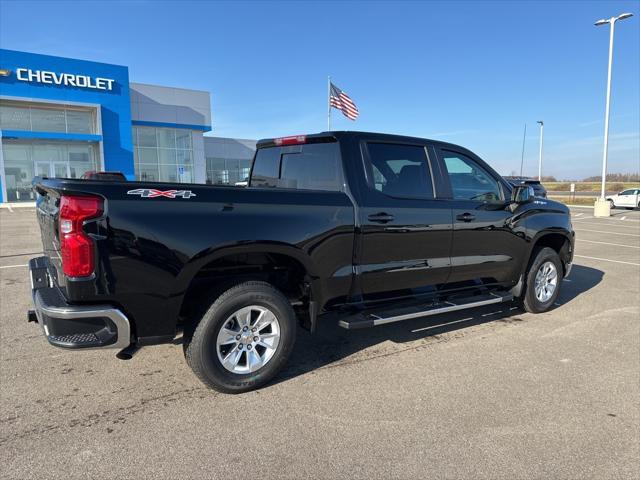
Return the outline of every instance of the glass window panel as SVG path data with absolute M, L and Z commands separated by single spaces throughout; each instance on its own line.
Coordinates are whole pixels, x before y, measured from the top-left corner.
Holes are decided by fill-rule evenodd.
M 98 169 L 94 162 L 69 162 L 70 172 L 70 178 L 81 178 L 83 174 L 89 171 L 97 171 Z
M 138 134 L 137 136 L 138 146 L 149 147 L 157 147 L 156 129 L 151 127 L 137 127 Z
M 432 181 L 427 157 L 424 146 L 377 143 L 371 143 L 367 145 L 370 158 L 367 167 L 371 169 L 373 183 L 372 187 L 385 194 L 393 197 L 430 198 L 434 197 Z
M 138 148 L 139 163 L 154 164 L 158 164 L 158 150 L 154 148 Z
M 174 165 L 159 165 L 159 180 L 165 182 L 171 182 L 175 183 L 178 182 L 178 172 L 177 167 L 174 163 Z
M 271 147 L 269 148 L 262 148 L 257 151 L 251 183 L 252 186 L 263 187 L 278 187 L 281 148 L 275 147 Z
M 136 172 L 136 176 L 138 180 L 145 181 L 159 181 L 158 169 L 158 165 L 152 165 L 140 164 L 138 169 Z
M 342 169 L 337 143 L 305 144 L 295 152 L 288 153 L 289 149 L 282 148 L 280 180 L 278 186 L 287 188 L 338 191 L 342 190 L 343 182 Z
M 158 149 L 159 163 L 162 164 L 169 164 L 176 165 L 176 150 L 172 149 Z
M 33 158 L 35 162 L 39 162 L 44 161 L 53 162 L 66 161 L 66 145 L 62 144 L 33 144 Z
M 93 124 L 93 114 L 91 111 L 81 110 L 71 110 L 67 109 L 67 133 L 75 133 L 92 134 L 94 133 Z
M 66 132 L 66 127 L 65 114 L 64 110 L 56 109 L 51 109 L 31 108 L 31 122 L 33 131 L 48 132 Z
M 93 147 L 89 145 L 74 145 L 68 147 L 68 158 L 70 162 L 75 162 L 84 163 L 93 162 Z
M 494 178 L 479 165 L 471 159 L 462 154 L 456 152 L 442 151 L 442 154 L 452 188 L 455 199 L 462 199 L 493 203 L 497 203 L 502 201 L 502 193 L 497 180 Z
M 177 163 L 180 164 L 191 164 L 192 162 L 192 152 L 189 150 L 177 150 Z
M 30 113 L 28 107 L 16 107 L 8 105 L 0 105 L 0 128 L 5 129 L 23 130 L 27 131 L 31 130 L 30 121 Z
M 184 149 L 192 149 L 191 138 L 191 131 L 182 129 L 176 129 L 176 140 L 177 148 Z
M 157 128 L 158 136 L 158 146 L 164 148 L 175 148 L 176 146 L 175 129 Z
M 178 169 L 178 181 L 181 183 L 192 183 L 193 173 L 192 175 L 192 170 L 191 166 L 187 166 L 181 165 L 183 166 L 178 166 L 177 171 Z

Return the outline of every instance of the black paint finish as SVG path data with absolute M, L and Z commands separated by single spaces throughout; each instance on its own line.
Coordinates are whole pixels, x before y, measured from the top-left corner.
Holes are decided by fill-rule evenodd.
M 315 135 L 323 141 L 338 141 L 346 179 L 345 192 L 330 192 L 273 188 L 247 188 L 184 184 L 52 179 L 35 179 L 38 219 L 41 229 L 45 254 L 52 260 L 50 273 L 68 301 L 75 304 L 109 303 L 122 309 L 132 322 L 135 336 L 145 343 L 169 340 L 175 333 L 178 316 L 192 281 L 207 265 L 226 257 L 265 253 L 288 258 L 303 269 L 310 288 L 310 298 L 321 313 L 345 303 L 365 302 L 420 291 L 442 292 L 459 286 L 484 284 L 510 287 L 516 284 L 524 270 L 535 242 L 546 234 L 558 234 L 567 239 L 570 247 L 563 260 L 570 263 L 573 249 L 573 233 L 567 207 L 545 199 L 516 206 L 509 201 L 511 186 L 468 150 L 446 144 L 472 157 L 495 176 L 504 190 L 505 202 L 499 205 L 452 199 L 449 181 L 437 152 L 445 143 L 392 135 L 346 132 Z M 436 194 L 434 199 L 392 198 L 372 189 L 367 179 L 363 159 L 363 144 L 372 141 L 423 145 L 428 154 Z M 61 194 L 89 194 L 104 197 L 104 215 L 85 224 L 85 231 L 94 238 L 96 247 L 96 272 L 91 278 L 65 279 L 60 266 L 57 224 L 59 199 Z M 146 198 L 126 193 L 131 190 L 151 188 L 162 190 L 189 190 L 196 195 L 189 198 Z M 258 146 L 273 145 L 267 141 Z

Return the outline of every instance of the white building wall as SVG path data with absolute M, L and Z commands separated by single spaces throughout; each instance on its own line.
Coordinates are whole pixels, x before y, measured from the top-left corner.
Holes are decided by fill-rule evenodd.
M 145 121 L 186 125 L 194 125 L 208 127 L 202 131 L 209 131 L 211 124 L 211 105 L 209 92 L 170 87 L 135 83 L 130 83 L 130 93 L 132 121 Z

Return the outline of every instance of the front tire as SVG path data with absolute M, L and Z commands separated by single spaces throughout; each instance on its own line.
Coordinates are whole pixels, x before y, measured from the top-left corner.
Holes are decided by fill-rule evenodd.
M 278 290 L 266 282 L 251 281 L 234 286 L 226 291 L 215 300 L 197 324 L 188 331 L 185 340 L 185 355 L 187 363 L 204 384 L 222 393 L 240 393 L 259 388 L 271 380 L 284 366 L 294 346 L 297 326 L 295 314 L 287 298 Z
M 612 210 L 616 208 L 615 204 L 613 200 L 610 199 L 608 200 L 610 204 L 610 209 Z
M 562 281 L 563 268 L 558 253 L 554 250 L 548 247 L 544 247 L 535 251 L 532 255 L 533 259 L 529 266 L 526 276 L 526 284 L 525 291 L 522 297 L 522 303 L 525 310 L 531 313 L 541 313 L 547 311 L 555 302 L 559 294 Z

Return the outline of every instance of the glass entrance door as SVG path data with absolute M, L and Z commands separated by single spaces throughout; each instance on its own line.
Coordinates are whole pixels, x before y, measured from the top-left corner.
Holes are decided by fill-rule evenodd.
M 46 176 L 50 178 L 69 178 L 69 166 L 68 162 L 58 162 L 40 161 L 35 163 L 35 168 L 36 176 Z
M 35 167 L 35 176 L 50 176 L 51 171 L 50 162 L 36 162 Z
M 52 177 L 69 178 L 69 166 L 68 162 L 52 162 L 51 167 L 51 171 Z

